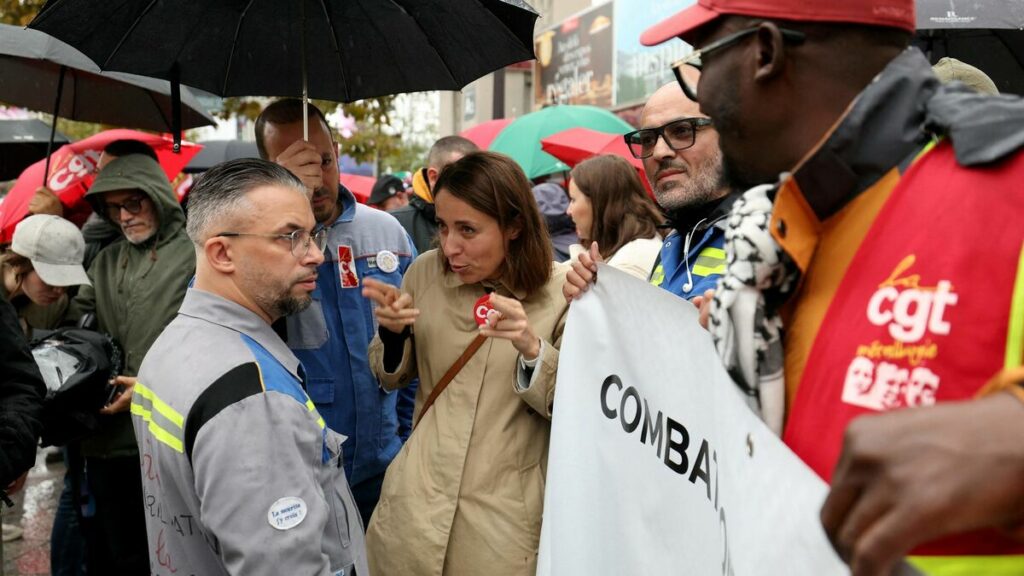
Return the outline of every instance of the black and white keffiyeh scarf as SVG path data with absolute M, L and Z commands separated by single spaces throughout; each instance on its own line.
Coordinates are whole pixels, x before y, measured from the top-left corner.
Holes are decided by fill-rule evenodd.
M 777 434 L 781 435 L 785 408 L 784 362 L 781 319 L 778 310 L 795 289 L 799 276 L 799 270 L 793 261 L 783 252 L 769 231 L 775 185 L 770 184 L 753 187 L 736 200 L 726 224 L 725 239 L 727 266 L 711 304 L 709 327 L 715 346 L 729 374 L 746 396 L 749 405 Z

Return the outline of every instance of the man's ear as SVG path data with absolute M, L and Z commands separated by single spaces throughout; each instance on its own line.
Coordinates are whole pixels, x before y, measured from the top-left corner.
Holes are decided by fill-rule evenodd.
M 772 79 L 781 74 L 785 66 L 785 45 L 783 36 L 777 25 L 772 22 L 763 22 L 758 27 L 755 38 L 757 59 L 754 80 L 758 82 L 764 82 Z
M 223 237 L 212 237 L 205 242 L 203 248 L 206 259 L 211 268 L 223 274 L 232 274 L 236 269 L 233 255 L 227 238 Z
M 433 167 L 427 167 L 427 183 L 432 189 L 434 185 L 439 177 L 439 170 Z

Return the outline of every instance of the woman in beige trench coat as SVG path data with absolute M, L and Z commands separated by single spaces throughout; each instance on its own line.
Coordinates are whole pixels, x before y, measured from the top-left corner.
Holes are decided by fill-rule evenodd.
M 561 293 L 566 267 L 552 263 L 550 242 L 525 174 L 510 158 L 495 153 L 474 153 L 447 167 L 436 184 L 435 204 L 439 228 L 440 249 L 422 254 L 407 271 L 401 290 L 368 279 L 362 293 L 376 302 L 380 332 L 370 346 L 370 364 L 386 389 L 396 389 L 419 377 L 413 434 L 387 470 L 381 497 L 366 533 L 372 574 L 412 576 L 446 575 L 533 576 L 536 566 L 552 405 L 560 343 L 567 307 Z M 479 333 L 486 340 L 425 411 L 423 405 L 437 384 Z

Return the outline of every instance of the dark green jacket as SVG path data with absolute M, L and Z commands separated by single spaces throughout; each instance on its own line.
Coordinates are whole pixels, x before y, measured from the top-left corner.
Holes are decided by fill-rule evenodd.
M 73 319 L 90 312 L 96 315 L 99 329 L 110 334 L 123 349 L 125 365 L 120 374 L 136 376 L 144 356 L 163 329 L 175 317 L 189 283 L 195 272 L 195 250 L 185 231 L 185 216 L 163 171 L 155 161 L 142 155 L 128 155 L 114 160 L 103 169 L 86 196 L 101 216 L 106 217 L 102 204 L 102 193 L 137 188 L 153 200 L 159 220 L 158 232 L 147 243 L 132 245 L 123 236 L 100 251 L 87 271 L 93 285 L 82 287 L 72 304 L 70 314 Z M 92 457 L 133 456 L 137 451 L 129 414 L 125 413 L 104 417 L 106 421 L 99 433 L 83 442 L 83 454 Z

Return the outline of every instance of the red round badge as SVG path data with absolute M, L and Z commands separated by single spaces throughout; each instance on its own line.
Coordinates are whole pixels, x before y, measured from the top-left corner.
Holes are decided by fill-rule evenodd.
M 473 312 L 473 316 L 477 324 L 482 326 L 486 323 L 488 312 L 494 309 L 490 302 L 490 294 L 486 294 L 479 299 L 478 299 L 474 305 Z

